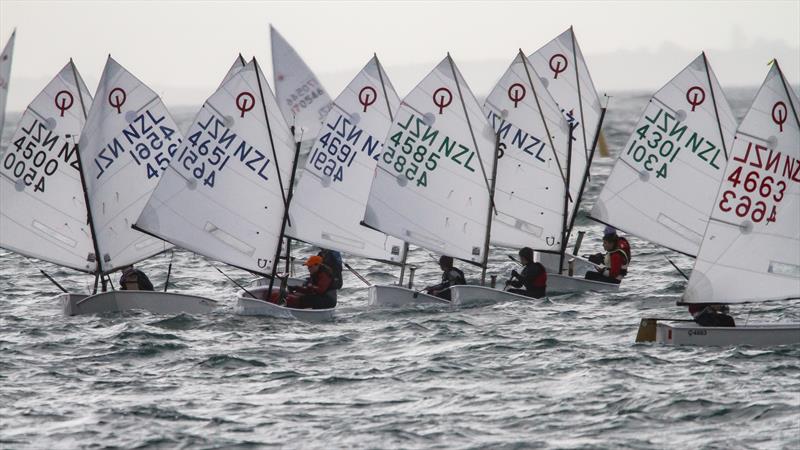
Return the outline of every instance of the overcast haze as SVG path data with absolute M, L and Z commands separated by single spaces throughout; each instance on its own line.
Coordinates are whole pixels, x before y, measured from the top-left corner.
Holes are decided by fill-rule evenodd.
M 273 24 L 315 71 L 333 98 L 376 51 L 400 95 L 404 96 L 449 50 L 477 95 L 487 93 L 521 47 L 528 55 L 573 24 L 599 92 L 656 89 L 705 49 L 723 87 L 758 86 L 766 75 L 770 58 L 777 57 L 793 85 L 800 81 L 800 1 L 718 2 L 346 2 L 44 2 L 0 0 L 0 37 L 4 45 L 13 28 L 17 28 L 8 107 L 10 111 L 22 110 L 71 56 L 93 91 L 108 54 L 161 94 L 168 106 L 200 105 L 215 89 L 238 52 L 256 57 L 270 76 L 269 23 Z

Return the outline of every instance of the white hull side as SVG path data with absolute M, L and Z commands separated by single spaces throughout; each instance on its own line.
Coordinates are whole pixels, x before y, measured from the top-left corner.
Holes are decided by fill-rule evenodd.
M 77 315 L 110 313 L 131 310 L 145 310 L 154 314 L 208 314 L 219 306 L 217 302 L 206 298 L 190 295 L 152 291 L 112 291 L 93 295 L 75 294 L 64 293 L 54 297 L 61 304 L 64 314 L 68 316 Z
M 544 297 L 540 299 L 517 294 L 490 287 L 473 285 L 460 285 L 451 288 L 451 292 L 453 304 L 464 307 L 480 304 L 494 303 L 502 301 L 544 301 Z
M 325 322 L 333 320 L 335 308 L 321 309 L 297 309 L 279 305 L 260 299 L 265 297 L 268 287 L 262 287 L 249 290 L 253 295 L 261 298 L 254 298 L 247 293 L 242 293 L 238 295 L 234 311 L 237 315 L 256 316 L 266 316 L 287 319 L 295 319 L 303 321 L 316 322 Z
M 450 305 L 452 302 L 433 296 L 402 287 L 393 285 L 374 285 L 369 288 L 368 301 L 369 306 L 387 307 L 386 306 L 398 307 L 421 304 L 429 304 Z M 414 295 L 416 292 L 416 299 Z
M 563 275 L 548 273 L 547 278 L 547 285 L 546 292 L 548 295 L 569 293 L 576 292 L 592 291 L 601 292 L 615 292 L 619 290 L 620 284 L 612 283 L 608 283 L 586 279 L 581 276 L 575 276 L 571 277 L 567 275 Z
M 682 323 L 660 323 L 656 324 L 656 342 L 666 345 L 722 346 L 773 346 L 800 343 L 800 323 L 758 324 L 733 327 L 704 327 L 697 324 L 688 322 Z

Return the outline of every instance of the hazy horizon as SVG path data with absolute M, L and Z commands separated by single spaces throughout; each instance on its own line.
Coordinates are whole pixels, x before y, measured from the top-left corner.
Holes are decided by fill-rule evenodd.
M 775 57 L 794 86 L 800 82 L 800 1 L 746 2 L 392 2 L 376 4 L 357 2 L 170 2 L 148 3 L 126 2 L 27 2 L 3 0 L 0 4 L 0 37 L 4 46 L 14 27 L 17 31 L 7 111 L 21 111 L 71 57 L 93 92 L 108 54 L 160 94 L 169 107 L 198 106 L 213 92 L 239 51 L 248 58 L 255 55 L 271 81 L 270 23 L 286 38 L 316 74 L 333 98 L 376 52 L 399 94 L 403 97 L 449 50 L 475 93 L 482 96 L 489 91 L 521 47 L 529 55 L 572 25 L 599 92 L 639 91 L 649 92 L 661 86 L 704 50 L 724 88 L 759 86 L 767 72 L 767 63 Z

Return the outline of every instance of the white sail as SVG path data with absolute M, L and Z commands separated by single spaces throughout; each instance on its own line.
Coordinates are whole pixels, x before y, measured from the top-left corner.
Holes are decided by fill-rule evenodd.
M 1 135 L 4 128 L 6 106 L 10 81 L 10 77 L 16 30 L 14 30 L 0 55 L 0 133 Z
M 800 298 L 800 120 L 797 115 L 800 103 L 775 61 L 749 110 L 738 129 L 700 250 L 683 299 L 687 303 L 733 303 Z
M 702 53 L 690 64 L 653 96 L 618 159 L 591 213 L 592 218 L 671 249 L 690 255 L 696 255 L 719 187 L 736 127 L 736 121 L 715 76 Z
M 568 220 L 571 220 L 580 194 L 580 187 L 586 174 L 587 165 L 598 131 L 602 107 L 585 61 L 572 28 L 570 28 L 529 56 L 530 61 L 537 73 L 541 75 L 541 80 L 572 125 L 576 127 L 573 136 L 572 157 L 569 166 L 570 196 L 571 200 L 568 212 Z M 567 165 L 564 163 L 565 175 Z
M 483 108 L 489 122 L 499 135 L 500 151 L 498 158 L 497 179 L 494 198 L 497 214 L 492 215 L 494 220 L 491 231 L 491 242 L 499 245 L 517 248 L 527 246 L 540 250 L 560 251 L 564 216 L 565 182 L 560 166 L 566 162 L 566 148 L 569 136 L 569 126 L 564 116 L 523 53 L 520 52 L 487 98 Z
M 233 63 L 220 84 L 218 89 L 234 76 L 239 71 L 246 66 L 247 62 L 246 62 L 241 54 L 239 54 Z
M 70 60 L 30 104 L 22 116 L 20 123 L 0 161 L 0 246 L 15 252 L 85 272 L 95 272 L 97 267 L 92 237 L 87 217 L 77 143 L 93 98 Z
M 377 58 L 373 57 L 336 99 L 324 122 L 303 169 L 290 206 L 291 229 L 288 234 L 300 240 L 319 246 L 373 259 L 399 262 L 403 242 L 361 225 L 375 168 L 384 145 L 384 140 L 400 103 L 399 98 Z
M 90 211 L 100 255 L 100 267 L 102 272 L 109 272 L 147 258 L 172 247 L 166 243 L 131 228 L 184 138 L 158 95 L 141 82 L 109 56 L 100 81 L 80 142 L 80 153 Z
M 294 152 L 294 140 L 257 62 L 253 60 L 233 76 L 206 101 L 189 129 L 187 136 L 136 223 L 136 227 L 199 254 L 244 269 L 264 274 L 271 274 L 285 209 L 282 185 L 288 184 Z
M 274 27 L 270 26 L 272 57 L 276 98 L 287 123 L 294 126 L 297 139 L 308 140 L 314 139 L 318 134 L 322 123 L 331 107 L 331 99 L 317 78 L 293 48 L 279 33 Z
M 365 214 L 365 224 L 408 242 L 437 252 L 470 261 L 483 263 L 483 251 L 487 230 L 490 176 L 492 171 L 495 142 L 493 130 L 486 121 L 480 106 L 449 55 L 404 98 L 389 130 L 373 181 Z

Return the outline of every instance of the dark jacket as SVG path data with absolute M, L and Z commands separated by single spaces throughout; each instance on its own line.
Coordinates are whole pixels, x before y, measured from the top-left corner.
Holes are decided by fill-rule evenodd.
M 121 290 L 128 290 L 128 284 L 133 284 L 136 286 L 135 290 L 152 291 L 154 290 L 154 286 L 147 276 L 141 271 L 137 269 L 130 269 L 123 272 L 119 282 Z

